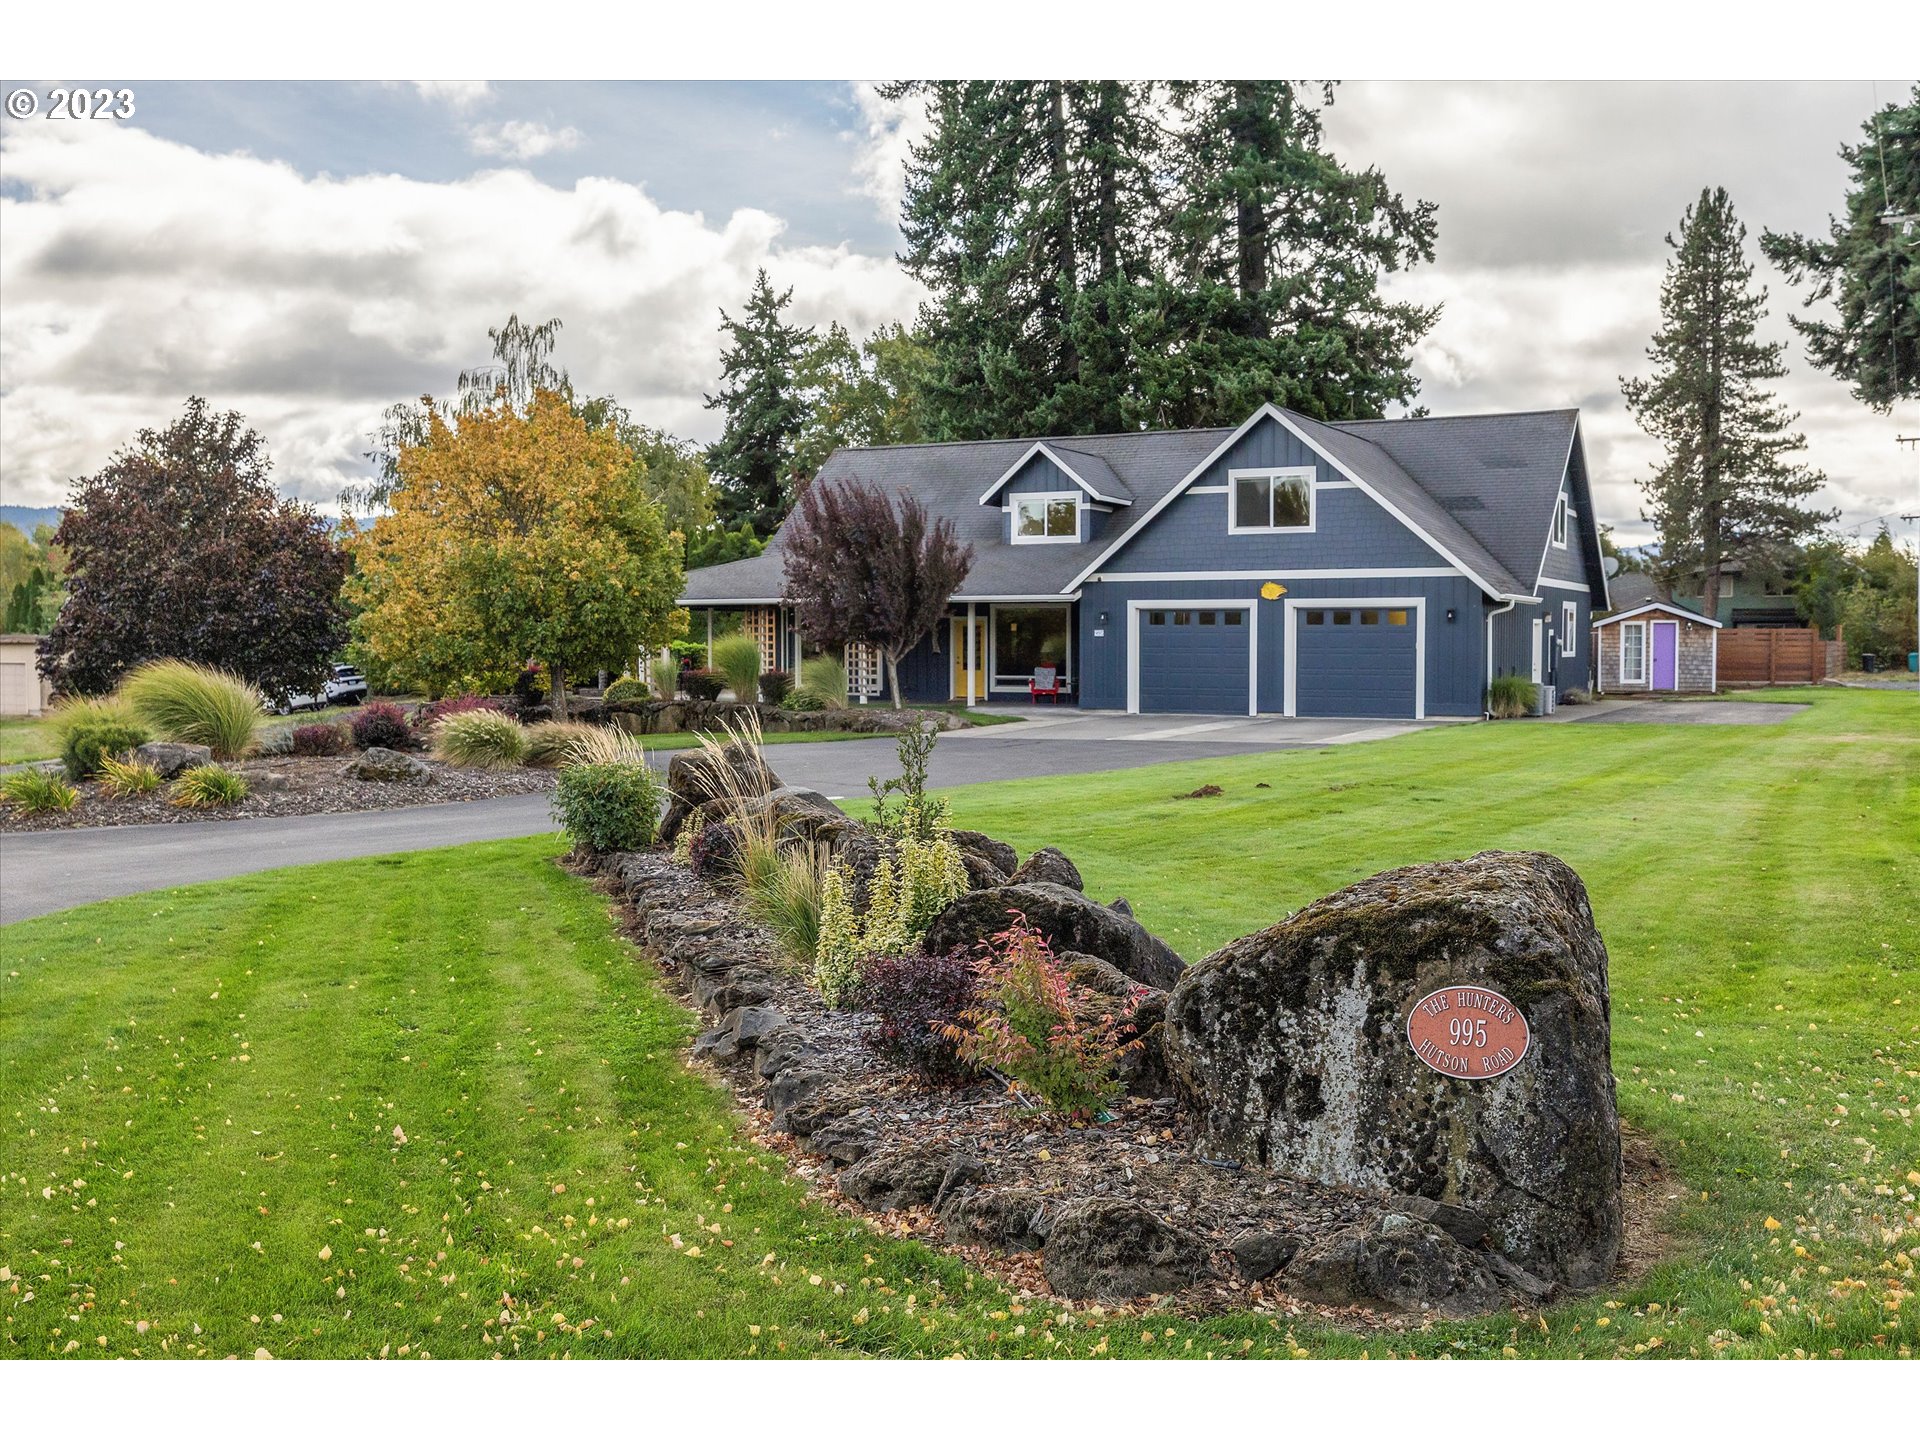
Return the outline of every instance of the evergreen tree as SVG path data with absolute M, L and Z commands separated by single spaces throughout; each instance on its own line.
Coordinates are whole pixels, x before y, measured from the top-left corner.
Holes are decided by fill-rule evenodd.
M 1745 227 L 1737 219 L 1725 189 L 1705 189 L 1683 218 L 1661 289 L 1662 324 L 1647 352 L 1655 367 L 1652 379 L 1622 379 L 1623 394 L 1639 425 L 1665 447 L 1665 459 L 1643 486 L 1649 506 L 1643 516 L 1659 528 L 1661 565 L 1670 580 L 1697 569 L 1704 575 L 1704 611 L 1712 616 L 1718 605 L 1721 569 L 1725 563 L 1777 564 L 1782 552 L 1838 513 L 1812 510 L 1801 503 L 1824 484 L 1824 475 L 1790 459 L 1805 447 L 1804 437 L 1790 429 L 1797 419 L 1760 386 L 1787 373 L 1780 363 L 1785 342 L 1768 343 L 1756 338 L 1766 292 L 1752 288 L 1753 267 L 1744 255 Z
M 1866 143 L 1839 149 L 1852 173 L 1844 221 L 1830 218 L 1828 239 L 1764 231 L 1761 248 L 1795 286 L 1810 280 L 1806 306 L 1832 301 L 1838 321 L 1790 315 L 1815 365 L 1850 383 L 1856 398 L 1884 413 L 1898 400 L 1920 398 L 1920 86 L 1907 103 L 1886 105 L 1864 125 Z
M 1282 81 L 1223 81 L 1175 85 L 1172 104 L 1180 118 L 1175 205 L 1167 223 L 1173 261 L 1159 314 L 1160 334 L 1143 347 L 1142 394 L 1136 415 L 1145 425 L 1182 426 L 1237 423 L 1265 400 L 1323 419 L 1378 418 L 1389 403 L 1411 401 L 1419 385 L 1411 370 L 1411 349 L 1437 322 L 1439 308 L 1386 300 L 1379 291 L 1382 274 L 1434 258 L 1435 206 L 1394 194 L 1379 170 L 1349 171 L 1324 146 L 1322 113 L 1333 101 L 1333 86 L 1308 87 Z
M 761 537 L 770 536 L 783 519 L 792 498 L 786 483 L 791 469 L 792 446 L 806 415 L 795 373 L 813 333 L 811 328 L 788 325 L 780 316 L 791 300 L 791 289 L 776 295 L 763 268 L 740 320 L 721 313 L 721 329 L 731 342 L 722 353 L 722 383 L 717 394 L 705 396 L 706 407 L 725 411 L 724 433 L 708 450 L 707 465 L 719 485 L 717 508 L 721 522 L 730 528 L 745 520 Z
M 1152 278 L 1161 131 L 1151 111 L 1151 87 L 1126 82 L 902 82 L 887 94 L 923 93 L 933 122 L 929 138 L 911 153 L 902 221 L 902 265 L 932 292 L 920 323 L 932 356 L 925 403 L 927 430 L 942 438 L 961 439 L 1039 433 L 1086 433 L 1124 428 L 1134 365 L 1131 320 L 1141 286 Z

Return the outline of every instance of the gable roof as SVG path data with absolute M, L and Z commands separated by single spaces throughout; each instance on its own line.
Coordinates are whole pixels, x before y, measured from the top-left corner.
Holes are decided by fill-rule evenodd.
M 981 495 L 978 504 L 988 505 L 1002 488 L 1014 479 L 1036 455 L 1044 455 L 1095 501 L 1121 506 L 1131 505 L 1133 496 L 1129 490 L 1100 455 L 1070 448 L 1057 442 L 1037 441 Z
M 1623 610 L 1595 619 L 1592 623 L 1596 626 L 1611 625 L 1655 611 L 1662 611 L 1683 619 L 1705 625 L 1715 629 L 1723 628 L 1720 622 L 1680 604 L 1658 600 L 1652 600 L 1630 609 Z
M 1553 511 L 1577 437 L 1577 410 L 1327 424 L 1266 405 L 1238 427 L 836 450 L 819 472 L 822 479 L 856 478 L 888 490 L 907 489 L 975 551 L 973 567 L 956 600 L 1069 597 L 1237 440 L 1265 419 L 1284 426 L 1496 599 L 1534 599 Z M 1098 539 L 1087 545 L 1011 545 L 993 497 L 1037 454 L 1044 454 L 1093 498 L 1116 506 Z M 683 604 L 772 604 L 784 593 L 783 535 L 777 534 L 760 557 L 688 572 Z

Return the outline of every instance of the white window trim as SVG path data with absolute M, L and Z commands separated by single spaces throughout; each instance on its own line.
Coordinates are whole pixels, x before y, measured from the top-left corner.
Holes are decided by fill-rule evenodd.
M 1039 608 L 1058 608 L 1066 615 L 1066 649 L 1064 666 L 1057 678 L 1064 693 L 1077 694 L 1074 661 L 1075 626 L 1072 605 L 1055 605 L 1050 597 L 1028 603 L 988 604 L 987 609 L 986 683 L 989 697 L 996 689 L 1003 691 L 1016 691 L 1026 686 L 1033 678 L 1031 672 L 1018 676 L 1002 678 L 999 673 L 997 653 L 997 612 L 1002 608 L 1034 609 Z
M 1156 600 L 1128 600 L 1127 714 L 1140 714 L 1140 617 L 1144 612 L 1156 610 L 1226 610 L 1237 609 L 1246 611 L 1249 654 L 1249 690 L 1247 715 L 1258 715 L 1259 666 L 1258 661 L 1258 602 L 1251 600 L 1208 598 L 1156 598 Z
M 1577 601 L 1562 601 L 1562 621 L 1561 654 L 1562 658 L 1576 657 L 1578 652 L 1578 636 L 1579 630 Z
M 1571 511 L 1567 496 L 1563 488 L 1557 497 L 1552 528 L 1550 532 L 1550 542 L 1553 548 L 1566 550 L 1569 546 Z
M 1426 598 L 1419 596 L 1322 596 L 1306 598 L 1287 598 L 1284 602 L 1284 714 L 1292 718 L 1297 712 L 1298 612 L 1302 609 L 1408 609 L 1414 611 L 1416 680 L 1414 719 L 1425 720 L 1426 660 Z
M 1009 531 L 1011 543 L 1016 545 L 1061 544 L 1079 543 L 1081 535 L 1081 507 L 1082 497 L 1078 491 L 1025 492 L 1011 495 L 1009 505 L 1010 524 Z M 1048 505 L 1061 500 L 1071 500 L 1075 506 L 1074 534 L 1067 536 L 1022 536 L 1019 532 L 1020 507 L 1027 502 L 1040 502 Z
M 1620 683 L 1623 687 L 1629 685 L 1650 686 L 1650 660 L 1646 621 L 1631 621 L 1620 624 L 1621 639 L 1618 666 Z M 1640 639 L 1638 672 L 1629 674 L 1626 663 L 1627 653 L 1626 637 L 1629 632 L 1636 632 Z
M 1317 526 L 1317 468 L 1312 466 L 1233 468 L 1228 473 L 1227 498 L 1228 534 L 1245 534 L 1264 535 L 1313 533 Z M 1273 525 L 1243 526 L 1237 522 L 1237 491 L 1239 482 L 1244 479 L 1263 479 L 1270 482 L 1281 479 L 1305 480 L 1309 503 L 1308 523 L 1303 526 L 1277 526 Z M 1272 515 L 1270 493 L 1268 514 Z

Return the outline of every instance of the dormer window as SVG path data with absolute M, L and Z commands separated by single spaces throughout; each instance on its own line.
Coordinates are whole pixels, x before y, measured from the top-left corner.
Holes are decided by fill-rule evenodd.
M 1557 497 L 1554 513 L 1551 539 L 1554 547 L 1564 549 L 1568 546 L 1568 526 L 1569 508 L 1566 496 L 1564 492 Z
M 1229 533 L 1305 532 L 1314 530 L 1314 469 L 1307 467 L 1278 470 L 1235 470 L 1230 473 L 1232 508 Z
M 1012 502 L 1012 539 L 1014 544 L 1073 543 L 1079 540 L 1079 495 L 1075 492 L 1015 495 Z

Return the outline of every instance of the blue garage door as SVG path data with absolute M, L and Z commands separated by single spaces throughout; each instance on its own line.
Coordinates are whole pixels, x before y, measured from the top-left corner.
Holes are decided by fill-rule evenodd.
M 1411 718 L 1415 715 L 1418 614 L 1411 608 L 1354 607 L 1300 609 L 1295 616 L 1295 713 L 1300 716 L 1349 716 Z
M 1139 701 L 1141 711 L 1244 715 L 1249 712 L 1250 658 L 1248 612 L 1244 609 L 1171 608 L 1142 611 L 1139 615 Z

